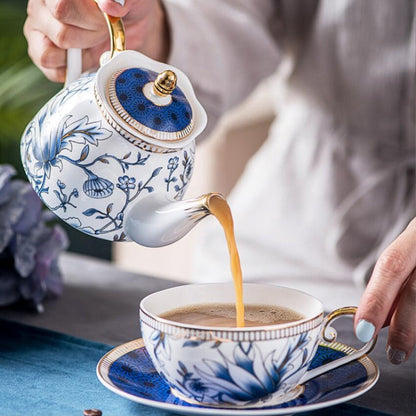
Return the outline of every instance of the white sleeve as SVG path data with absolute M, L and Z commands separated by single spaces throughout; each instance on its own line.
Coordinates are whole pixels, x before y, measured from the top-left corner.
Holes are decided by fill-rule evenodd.
M 165 0 L 164 3 L 171 31 L 171 51 L 169 62 L 184 71 L 189 77 L 194 86 L 197 97 L 208 112 L 210 122 L 207 131 L 215 125 L 215 121 L 228 109 L 242 101 L 262 79 L 273 73 L 279 63 L 279 49 L 272 28 L 276 23 L 276 18 L 273 0 Z

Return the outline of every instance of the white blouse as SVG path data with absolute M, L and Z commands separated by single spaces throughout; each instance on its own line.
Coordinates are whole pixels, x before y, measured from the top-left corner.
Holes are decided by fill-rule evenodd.
M 223 112 L 240 102 L 265 77 L 273 73 L 274 103 L 276 115 L 267 140 L 251 159 L 229 198 L 232 209 L 245 281 L 264 281 L 295 287 L 317 295 L 330 308 L 357 302 L 376 259 L 384 248 L 398 235 L 416 213 L 415 197 L 416 35 L 416 0 L 311 0 L 164 0 L 172 29 L 171 63 L 183 69 L 196 87 L 196 94 L 208 112 L 210 130 Z M 215 222 L 206 221 L 199 229 L 203 237 L 195 255 L 195 280 L 208 282 L 229 279 L 228 260 L 222 231 Z

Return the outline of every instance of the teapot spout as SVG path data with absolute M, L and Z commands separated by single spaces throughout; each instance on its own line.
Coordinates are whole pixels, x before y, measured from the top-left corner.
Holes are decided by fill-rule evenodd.
M 195 199 L 180 201 L 173 201 L 164 194 L 160 193 L 152 193 L 138 201 L 126 214 L 125 225 L 125 231 L 128 237 L 139 244 L 148 247 L 160 247 L 168 245 L 178 240 L 184 236 L 201 220 L 210 214 L 208 207 L 208 201 L 212 196 L 217 194 L 207 194 Z

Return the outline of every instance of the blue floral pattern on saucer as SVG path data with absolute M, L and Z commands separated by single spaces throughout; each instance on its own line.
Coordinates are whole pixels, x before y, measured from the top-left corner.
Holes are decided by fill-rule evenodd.
M 141 339 L 121 346 L 111 351 L 102 358 L 96 369 L 101 382 L 115 392 L 134 401 L 156 407 L 160 407 L 169 410 L 193 414 L 226 414 L 228 410 L 236 414 L 236 409 L 216 408 L 211 408 L 187 403 L 172 394 L 169 387 L 156 371 Z M 285 414 L 289 412 L 295 413 L 328 406 L 349 400 L 362 394 L 374 385 L 378 378 L 378 369 L 374 362 L 366 356 L 328 372 L 307 382 L 297 397 L 287 402 L 277 405 L 239 410 L 243 414 Z M 338 343 L 332 343 L 319 346 L 310 368 L 315 368 L 344 356 L 349 353 L 348 347 Z

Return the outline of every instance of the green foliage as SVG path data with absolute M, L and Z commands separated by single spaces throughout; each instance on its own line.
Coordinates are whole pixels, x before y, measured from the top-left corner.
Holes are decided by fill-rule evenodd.
M 23 32 L 23 27 L 26 16 L 26 1 L 9 1 L 1 0 L 0 5 L 0 134 L 0 163 L 10 163 L 20 170 L 19 153 L 19 145 L 20 137 L 26 125 L 49 98 L 54 95 L 61 86 L 48 81 L 43 75 L 31 62 L 27 54 L 27 44 Z

